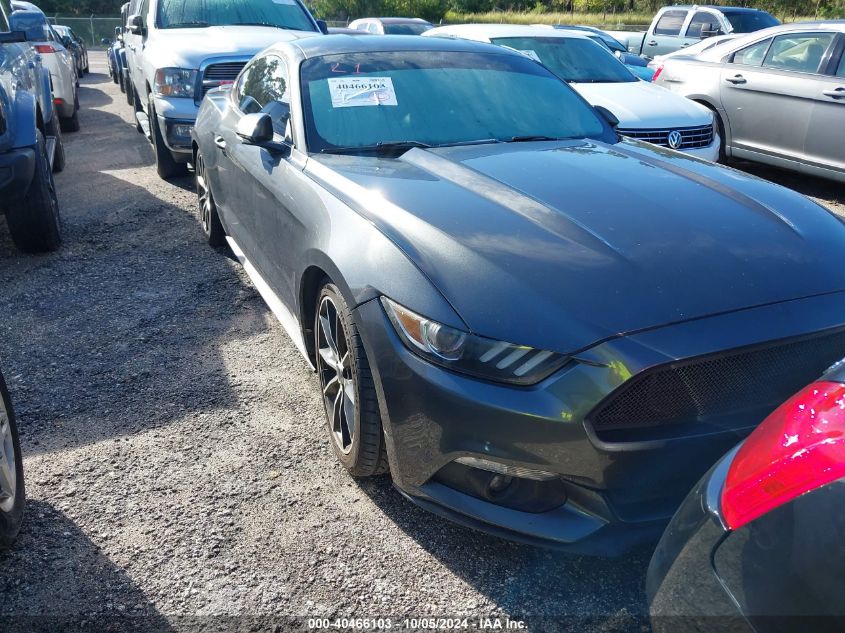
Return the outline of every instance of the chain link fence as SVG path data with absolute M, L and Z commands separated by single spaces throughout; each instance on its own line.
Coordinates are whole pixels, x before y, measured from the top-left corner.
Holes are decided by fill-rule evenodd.
M 113 41 L 115 27 L 122 26 L 121 16 L 102 16 L 76 17 L 65 17 L 58 15 L 48 16 L 49 21 L 54 25 L 60 25 L 69 27 L 81 38 L 85 40 L 87 46 L 94 48 L 101 47 L 101 41 L 105 38 Z

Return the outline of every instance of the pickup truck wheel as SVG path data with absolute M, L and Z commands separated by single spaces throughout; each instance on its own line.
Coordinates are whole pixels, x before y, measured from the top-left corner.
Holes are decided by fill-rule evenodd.
M 152 141 L 156 158 L 156 166 L 158 175 L 165 180 L 187 174 L 187 164 L 176 162 L 166 145 L 162 136 L 151 97 L 148 101 L 149 123 L 151 130 Z
M 53 172 L 56 173 L 63 171 L 66 163 L 65 148 L 64 150 L 61 128 L 57 114 L 55 114 L 47 128 L 47 136 L 53 136 L 56 142 L 53 163 Z
M 137 113 L 143 112 L 142 103 L 141 105 L 140 97 L 136 90 L 133 89 L 133 101 L 134 111 L 136 115 L 135 119 L 136 121 L 135 126 L 138 133 L 143 134 L 145 133 L 143 128 L 138 120 Z
M 131 106 L 135 104 L 134 97 L 134 89 L 131 82 L 126 86 L 126 97 L 127 103 Z
M 52 172 L 47 155 L 45 139 L 41 131 L 36 130 L 37 144 L 35 150 L 35 167 L 32 181 L 25 197 L 18 203 L 9 207 L 6 212 L 7 223 L 13 241 L 18 248 L 25 252 L 41 252 L 57 250 L 61 243 L 59 208 Z
M 118 72 L 118 78 L 116 82 L 117 83 L 119 84 L 120 91 L 124 93 L 126 92 L 126 88 L 124 78 L 122 71 Z
M 67 132 L 75 132 L 80 130 L 80 124 L 78 115 L 79 109 L 79 102 L 78 93 L 74 95 L 74 109 L 72 117 L 62 118 L 60 121 L 62 131 Z
M 0 548 L 7 548 L 12 545 L 20 529 L 23 519 L 25 503 L 25 493 L 23 473 L 23 463 L 15 417 L 4 381 L 0 374 Z
M 195 161 L 195 171 L 199 213 L 203 230 L 209 245 L 214 247 L 221 246 L 225 241 L 225 232 L 222 226 L 210 187 L 203 157 L 198 152 Z

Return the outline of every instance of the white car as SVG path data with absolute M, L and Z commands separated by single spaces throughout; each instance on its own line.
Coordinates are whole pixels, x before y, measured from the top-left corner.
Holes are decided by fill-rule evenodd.
M 71 51 L 64 47 L 59 36 L 49 24 L 45 15 L 41 10 L 33 10 L 31 3 L 19 3 L 15 1 L 11 3 L 14 10 L 9 18 L 10 25 L 13 30 L 26 32 L 28 42 L 41 56 L 43 65 L 49 70 L 51 81 L 55 108 L 59 116 L 62 131 L 79 131 L 78 111 L 79 107 L 78 92 L 78 77 L 75 59 Z
M 158 174 L 165 179 L 184 174 L 192 156 L 191 134 L 200 103 L 208 91 L 221 85 L 233 83 L 247 62 L 256 54 L 271 44 L 320 34 L 326 30 L 325 22 L 317 22 L 300 0 L 251 0 L 247 2 L 224 0 L 195 0 L 183 2 L 159 2 L 151 0 L 131 0 L 124 37 L 130 80 L 126 88 L 135 105 L 138 128 L 152 141 Z
M 707 108 L 653 84 L 638 79 L 609 51 L 589 38 L 571 31 L 563 31 L 516 25 L 478 24 L 439 27 L 426 32 L 422 36 L 459 38 L 491 43 L 517 50 L 541 63 L 567 82 L 591 104 L 605 108 L 619 120 L 618 131 L 621 135 L 663 146 L 711 161 L 718 161 L 720 144 L 713 113 Z

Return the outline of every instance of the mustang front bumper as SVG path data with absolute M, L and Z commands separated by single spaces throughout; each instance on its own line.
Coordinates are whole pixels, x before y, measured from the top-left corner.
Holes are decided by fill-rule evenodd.
M 577 354 L 578 358 L 536 386 L 516 387 L 479 380 L 436 367 L 409 351 L 401 342 L 378 301 L 363 303 L 355 311 L 375 380 L 393 480 L 401 492 L 420 505 L 462 523 L 511 538 L 600 555 L 618 555 L 636 543 L 655 541 L 688 491 L 718 458 L 745 436 L 779 401 L 735 416 L 691 419 L 670 426 L 601 431 L 593 426 L 590 415 L 622 386 L 646 371 L 686 359 L 707 358 L 740 348 L 777 345 L 780 341 L 845 328 L 845 292 L 715 316 L 617 338 Z M 809 359 L 810 380 L 825 371 L 827 354 Z M 845 356 L 845 337 L 837 335 L 831 355 Z M 500 467 L 498 474 L 484 468 L 491 462 Z

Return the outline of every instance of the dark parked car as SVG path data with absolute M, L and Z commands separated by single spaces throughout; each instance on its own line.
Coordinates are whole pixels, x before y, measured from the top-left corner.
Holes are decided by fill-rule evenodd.
M 83 39 L 78 36 L 70 27 L 59 25 L 52 27 L 60 35 L 63 45 L 72 52 L 76 61 L 78 73 L 80 77 L 89 72 L 89 65 L 87 47 Z
M 845 364 L 840 362 L 819 380 L 807 386 L 772 413 L 742 444 L 731 451 L 699 482 L 675 516 L 657 548 L 649 569 L 647 585 L 654 630 L 671 632 L 716 631 L 767 633 L 795 631 L 845 631 L 845 412 Z
M 25 39 L 25 33 L 9 31 L 7 17 L 11 11 L 7 0 L 0 0 L 0 213 L 4 213 L 12 239 L 19 248 L 25 251 L 55 250 L 61 242 L 58 202 L 52 172 L 62 170 L 65 160 L 58 115 L 54 112 L 49 73 L 41 62 L 41 58 Z
M 202 223 L 211 244 L 227 241 L 301 351 L 317 369 L 327 416 L 328 435 L 340 462 L 356 477 L 390 471 L 395 485 L 415 503 L 467 525 L 528 541 L 612 555 L 643 539 L 655 541 L 695 481 L 774 407 L 845 354 L 845 336 L 829 328 L 845 326 L 845 226 L 834 215 L 797 193 L 704 161 L 618 136 L 609 122 L 549 70 L 517 51 L 469 41 L 427 37 L 326 35 L 277 44 L 253 57 L 232 87 L 209 92 L 199 110 L 193 148 Z
M 0 372 L 0 549 L 6 548 L 12 545 L 22 524 L 25 504 L 25 493 L 22 458 L 15 416 L 4 379 Z

